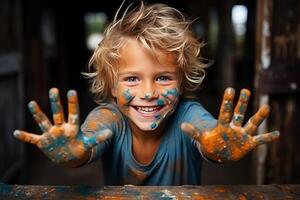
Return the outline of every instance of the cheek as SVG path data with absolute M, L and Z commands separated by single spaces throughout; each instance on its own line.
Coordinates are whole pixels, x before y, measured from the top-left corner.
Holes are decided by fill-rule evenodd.
M 117 104 L 121 106 L 127 106 L 134 97 L 134 96 L 131 90 L 127 88 L 122 89 L 121 87 L 118 91 L 116 96 L 117 100 Z
M 179 92 L 177 88 L 172 88 L 174 89 L 168 89 L 164 91 L 161 95 L 168 104 L 172 104 L 173 105 L 177 103 L 179 98 Z

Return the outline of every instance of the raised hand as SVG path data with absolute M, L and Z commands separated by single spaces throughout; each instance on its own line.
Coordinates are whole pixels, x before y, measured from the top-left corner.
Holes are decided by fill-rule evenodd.
M 78 165 L 77 161 L 86 158 L 90 155 L 92 147 L 98 143 L 102 142 L 112 135 L 110 130 L 106 129 L 96 134 L 86 134 L 79 131 L 79 107 L 77 94 L 75 90 L 68 91 L 68 122 L 65 121 L 62 105 L 60 101 L 59 92 L 58 88 L 52 88 L 49 92 L 50 103 L 53 116 L 54 126 L 49 120 L 45 114 L 41 110 L 37 103 L 35 101 L 31 101 L 28 106 L 35 120 L 44 134 L 40 135 L 34 134 L 19 130 L 15 130 L 14 134 L 16 138 L 22 141 L 34 144 L 39 148 L 53 161 L 57 163 L 75 163 L 72 165 Z
M 256 131 L 258 127 L 269 114 L 269 105 L 263 105 L 254 116 L 250 118 L 243 128 L 242 125 L 244 118 L 250 95 L 250 91 L 246 89 L 241 90 L 239 99 L 232 116 L 234 94 L 235 92 L 233 88 L 227 88 L 225 91 L 221 107 L 217 126 L 211 130 L 200 133 L 191 123 L 183 123 L 180 128 L 196 140 L 201 143 L 201 151 L 210 159 L 220 162 L 232 160 L 235 161 L 240 159 L 248 152 L 258 145 L 276 140 L 280 135 L 279 131 L 275 131 L 255 136 L 252 136 Z

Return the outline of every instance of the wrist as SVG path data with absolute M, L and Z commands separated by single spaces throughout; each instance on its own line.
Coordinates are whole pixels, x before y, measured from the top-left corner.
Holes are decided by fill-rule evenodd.
M 92 155 L 92 150 L 89 150 L 86 154 L 82 155 L 84 156 L 78 159 L 74 160 L 73 160 L 63 163 L 62 164 L 62 165 L 73 168 L 77 168 L 83 166 L 88 163 L 89 163 L 90 160 Z

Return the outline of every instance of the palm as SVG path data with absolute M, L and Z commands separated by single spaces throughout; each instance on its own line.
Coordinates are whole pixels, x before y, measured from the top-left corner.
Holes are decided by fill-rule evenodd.
M 252 136 L 256 131 L 261 122 L 268 116 L 269 108 L 267 105 L 262 106 L 256 114 L 251 118 L 249 120 L 243 128 L 242 125 L 250 94 L 249 90 L 242 90 L 237 104 L 232 117 L 232 112 L 234 95 L 234 91 L 231 87 L 225 91 L 217 126 L 211 130 L 202 132 L 203 133 L 198 132 L 192 124 L 186 123 L 182 125 L 182 129 L 196 139 L 201 145 L 201 150 L 208 158 L 221 162 L 231 160 L 238 160 L 244 156 L 248 152 L 257 146 L 257 145 L 272 141 L 279 137 L 279 132 L 275 131 L 256 136 Z
M 67 162 L 74 159 L 83 157 L 88 149 L 84 147 L 84 143 L 76 138 L 76 135 L 82 134 L 78 132 L 78 126 L 69 124 L 65 123 L 61 125 L 56 125 L 52 126 L 48 132 L 44 132 L 41 136 L 39 141 L 36 144 L 51 160 L 59 163 Z
M 60 100 L 58 89 L 52 88 L 49 92 L 50 101 L 53 114 L 54 126 L 49 120 L 39 107 L 35 101 L 31 101 L 28 106 L 33 116 L 43 133 L 42 135 L 33 134 L 22 131 L 15 131 L 15 136 L 19 139 L 36 145 L 53 161 L 59 163 L 63 163 L 79 159 L 86 155 L 95 144 L 103 141 L 109 137 L 111 133 L 107 129 L 98 134 L 86 134 L 79 131 L 79 111 L 78 100 L 76 91 L 72 90 L 68 91 L 68 121 L 66 122 L 64 118 L 63 109 Z

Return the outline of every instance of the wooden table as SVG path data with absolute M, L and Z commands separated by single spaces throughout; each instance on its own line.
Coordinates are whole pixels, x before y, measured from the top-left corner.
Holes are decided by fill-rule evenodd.
M 174 186 L 170 187 L 156 186 L 132 186 L 128 185 L 124 186 L 95 187 L 85 186 L 48 186 L 26 185 L 11 185 L 0 183 L 0 199 L 15 199 L 19 200 L 28 199 L 61 199 L 65 200 L 70 199 L 84 199 L 88 200 L 99 199 L 162 199 L 166 200 L 171 199 L 194 199 L 201 200 L 208 199 L 212 200 L 221 199 L 223 200 L 228 199 L 235 199 L 242 200 L 257 199 L 261 200 L 266 199 L 278 199 L 282 200 L 291 199 L 300 199 L 300 185 L 237 185 L 215 186 Z

